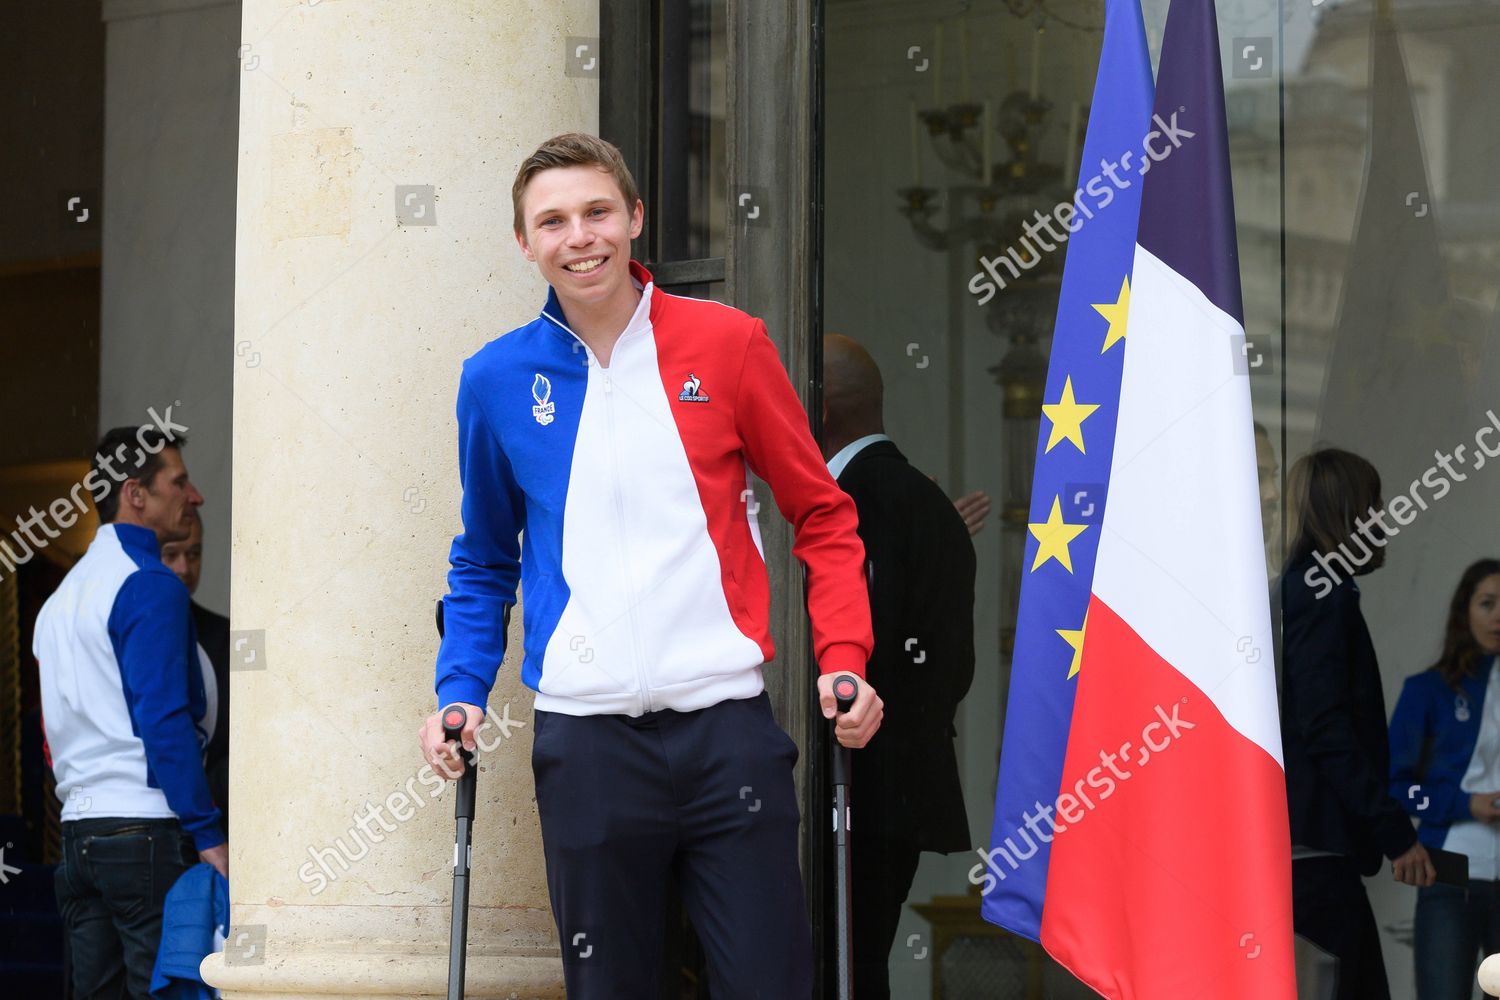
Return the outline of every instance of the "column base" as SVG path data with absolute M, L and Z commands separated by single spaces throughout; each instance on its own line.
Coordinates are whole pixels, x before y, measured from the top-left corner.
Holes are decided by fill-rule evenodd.
M 289 906 L 279 901 L 274 905 L 232 904 L 232 925 L 225 951 L 207 956 L 199 967 L 204 981 L 222 990 L 224 1000 L 311 1000 L 315 998 L 420 998 L 447 997 L 450 908 L 393 904 Z M 550 913 L 535 907 L 474 905 L 470 907 L 466 967 L 466 1000 L 565 1000 L 563 968 Z
M 364 954 L 303 953 L 255 964 L 226 965 L 223 952 L 206 957 L 200 969 L 205 981 L 221 990 L 224 1000 L 326 1000 L 330 997 L 411 1000 L 447 996 L 448 956 L 382 953 Z M 470 955 L 466 962 L 466 1000 L 565 1000 L 562 965 L 559 957 Z

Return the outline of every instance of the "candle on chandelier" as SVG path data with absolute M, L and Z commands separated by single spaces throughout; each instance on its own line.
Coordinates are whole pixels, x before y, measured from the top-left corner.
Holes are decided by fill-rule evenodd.
M 916 105 L 914 100 L 909 99 L 912 174 L 914 178 L 914 187 L 922 187 L 919 121 Z
M 1077 176 L 1074 172 L 1078 151 L 1078 135 L 1080 123 L 1081 108 L 1079 102 L 1075 100 L 1071 104 L 1068 128 L 1068 135 L 1067 156 L 1064 162 L 1065 176 Z
M 934 54 L 931 69 L 933 73 L 933 103 L 935 108 L 941 109 L 942 103 L 941 83 L 942 75 L 943 27 L 940 21 L 936 26 L 935 33 Z
M 992 167 L 993 157 L 991 144 L 993 128 L 992 105 L 990 101 L 986 100 L 983 105 L 983 110 L 981 124 L 981 143 L 982 179 L 984 187 L 989 187 L 992 180 Z
M 1040 60 L 1042 29 L 1038 28 L 1033 37 L 1031 59 L 1031 70 L 1029 95 L 1034 101 L 1039 95 L 1040 69 Z
M 968 53 L 968 18 L 966 13 L 961 19 L 960 30 L 960 51 L 961 83 L 962 101 L 969 104 L 971 95 Z

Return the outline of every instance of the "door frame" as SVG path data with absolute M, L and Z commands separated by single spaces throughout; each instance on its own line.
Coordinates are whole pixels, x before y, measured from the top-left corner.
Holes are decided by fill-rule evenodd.
M 724 279 L 727 302 L 763 320 L 807 412 L 814 437 L 821 436 L 822 364 L 822 131 L 823 0 L 726 0 L 726 228 L 724 260 L 654 264 L 653 274 L 660 285 Z M 814 698 L 816 676 L 801 565 L 792 552 L 792 529 L 780 516 L 765 516 L 760 520 L 771 594 L 770 628 L 778 655 L 765 672 L 765 685 L 777 719 L 800 748 L 793 776 L 802 813 L 802 861 L 819 983 L 823 982 L 824 892 L 829 875 L 821 859 L 829 841 L 828 733 Z M 610 0 L 600 5 L 601 55 L 600 133 L 620 147 L 642 191 L 654 191 L 658 136 L 660 0 Z M 770 490 L 756 479 L 755 496 L 769 501 Z M 653 246 L 647 231 L 640 246 Z

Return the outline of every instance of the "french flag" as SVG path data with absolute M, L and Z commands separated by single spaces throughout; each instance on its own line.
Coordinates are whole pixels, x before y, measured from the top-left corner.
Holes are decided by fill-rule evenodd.
M 1154 99 L 1136 0 L 1108 0 L 1105 39 L 1080 177 L 1102 159 L 1121 164 L 1114 176 L 1130 181 L 1111 206 L 1098 208 L 1080 187 L 1080 207 L 1095 205 L 1068 249 L 1041 429 L 991 846 L 970 877 L 983 888 L 985 918 L 1034 940 L 1101 996 L 1126 999 L 1294 1000 L 1290 847 L 1237 254 L 1217 28 L 1213 0 L 1173 0 L 1162 42 Z M 1137 155 L 1126 171 L 1120 153 Z

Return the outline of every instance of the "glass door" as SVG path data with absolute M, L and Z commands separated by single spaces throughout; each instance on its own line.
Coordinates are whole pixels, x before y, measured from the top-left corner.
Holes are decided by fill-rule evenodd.
M 1078 164 L 1101 40 L 1102 0 L 825 0 L 826 42 L 822 60 L 821 327 L 865 349 L 883 378 L 883 429 L 907 461 L 973 515 L 977 490 L 989 497 L 989 514 L 974 526 L 973 677 L 954 713 L 953 763 L 933 759 L 904 778 L 939 788 L 956 772 L 968 825 L 968 849 L 922 853 L 903 900 L 903 870 L 856 885 L 866 899 L 894 898 L 887 971 L 891 995 L 912 998 L 1090 996 L 1030 946 L 980 921 L 975 849 L 988 845 L 1046 362 L 1066 245 L 1035 223 L 1101 168 Z M 1358 0 L 1296 4 L 1271 0 L 1217 2 L 1245 307 L 1246 350 L 1255 407 L 1267 562 L 1273 577 L 1282 569 L 1286 469 L 1315 448 L 1335 444 L 1375 464 L 1397 529 L 1380 572 L 1359 575 L 1363 607 L 1381 663 L 1388 711 L 1406 679 L 1438 660 L 1450 603 L 1466 566 L 1500 549 L 1493 521 L 1500 480 L 1485 446 L 1500 454 L 1500 331 L 1500 193 L 1493 181 L 1500 141 L 1499 69 L 1485 54 L 1500 44 L 1500 5 L 1476 0 Z M 1383 876 L 1368 882 L 1394 996 L 1413 995 L 1413 892 Z M 1142 0 L 1153 65 L 1169 0 Z M 887 818 L 862 811 L 856 758 L 855 833 L 878 837 Z M 1007 270 L 993 263 L 1010 246 L 1031 247 Z M 910 670 L 962 669 L 913 658 Z M 807 358 L 822 363 L 821 345 L 809 343 Z

